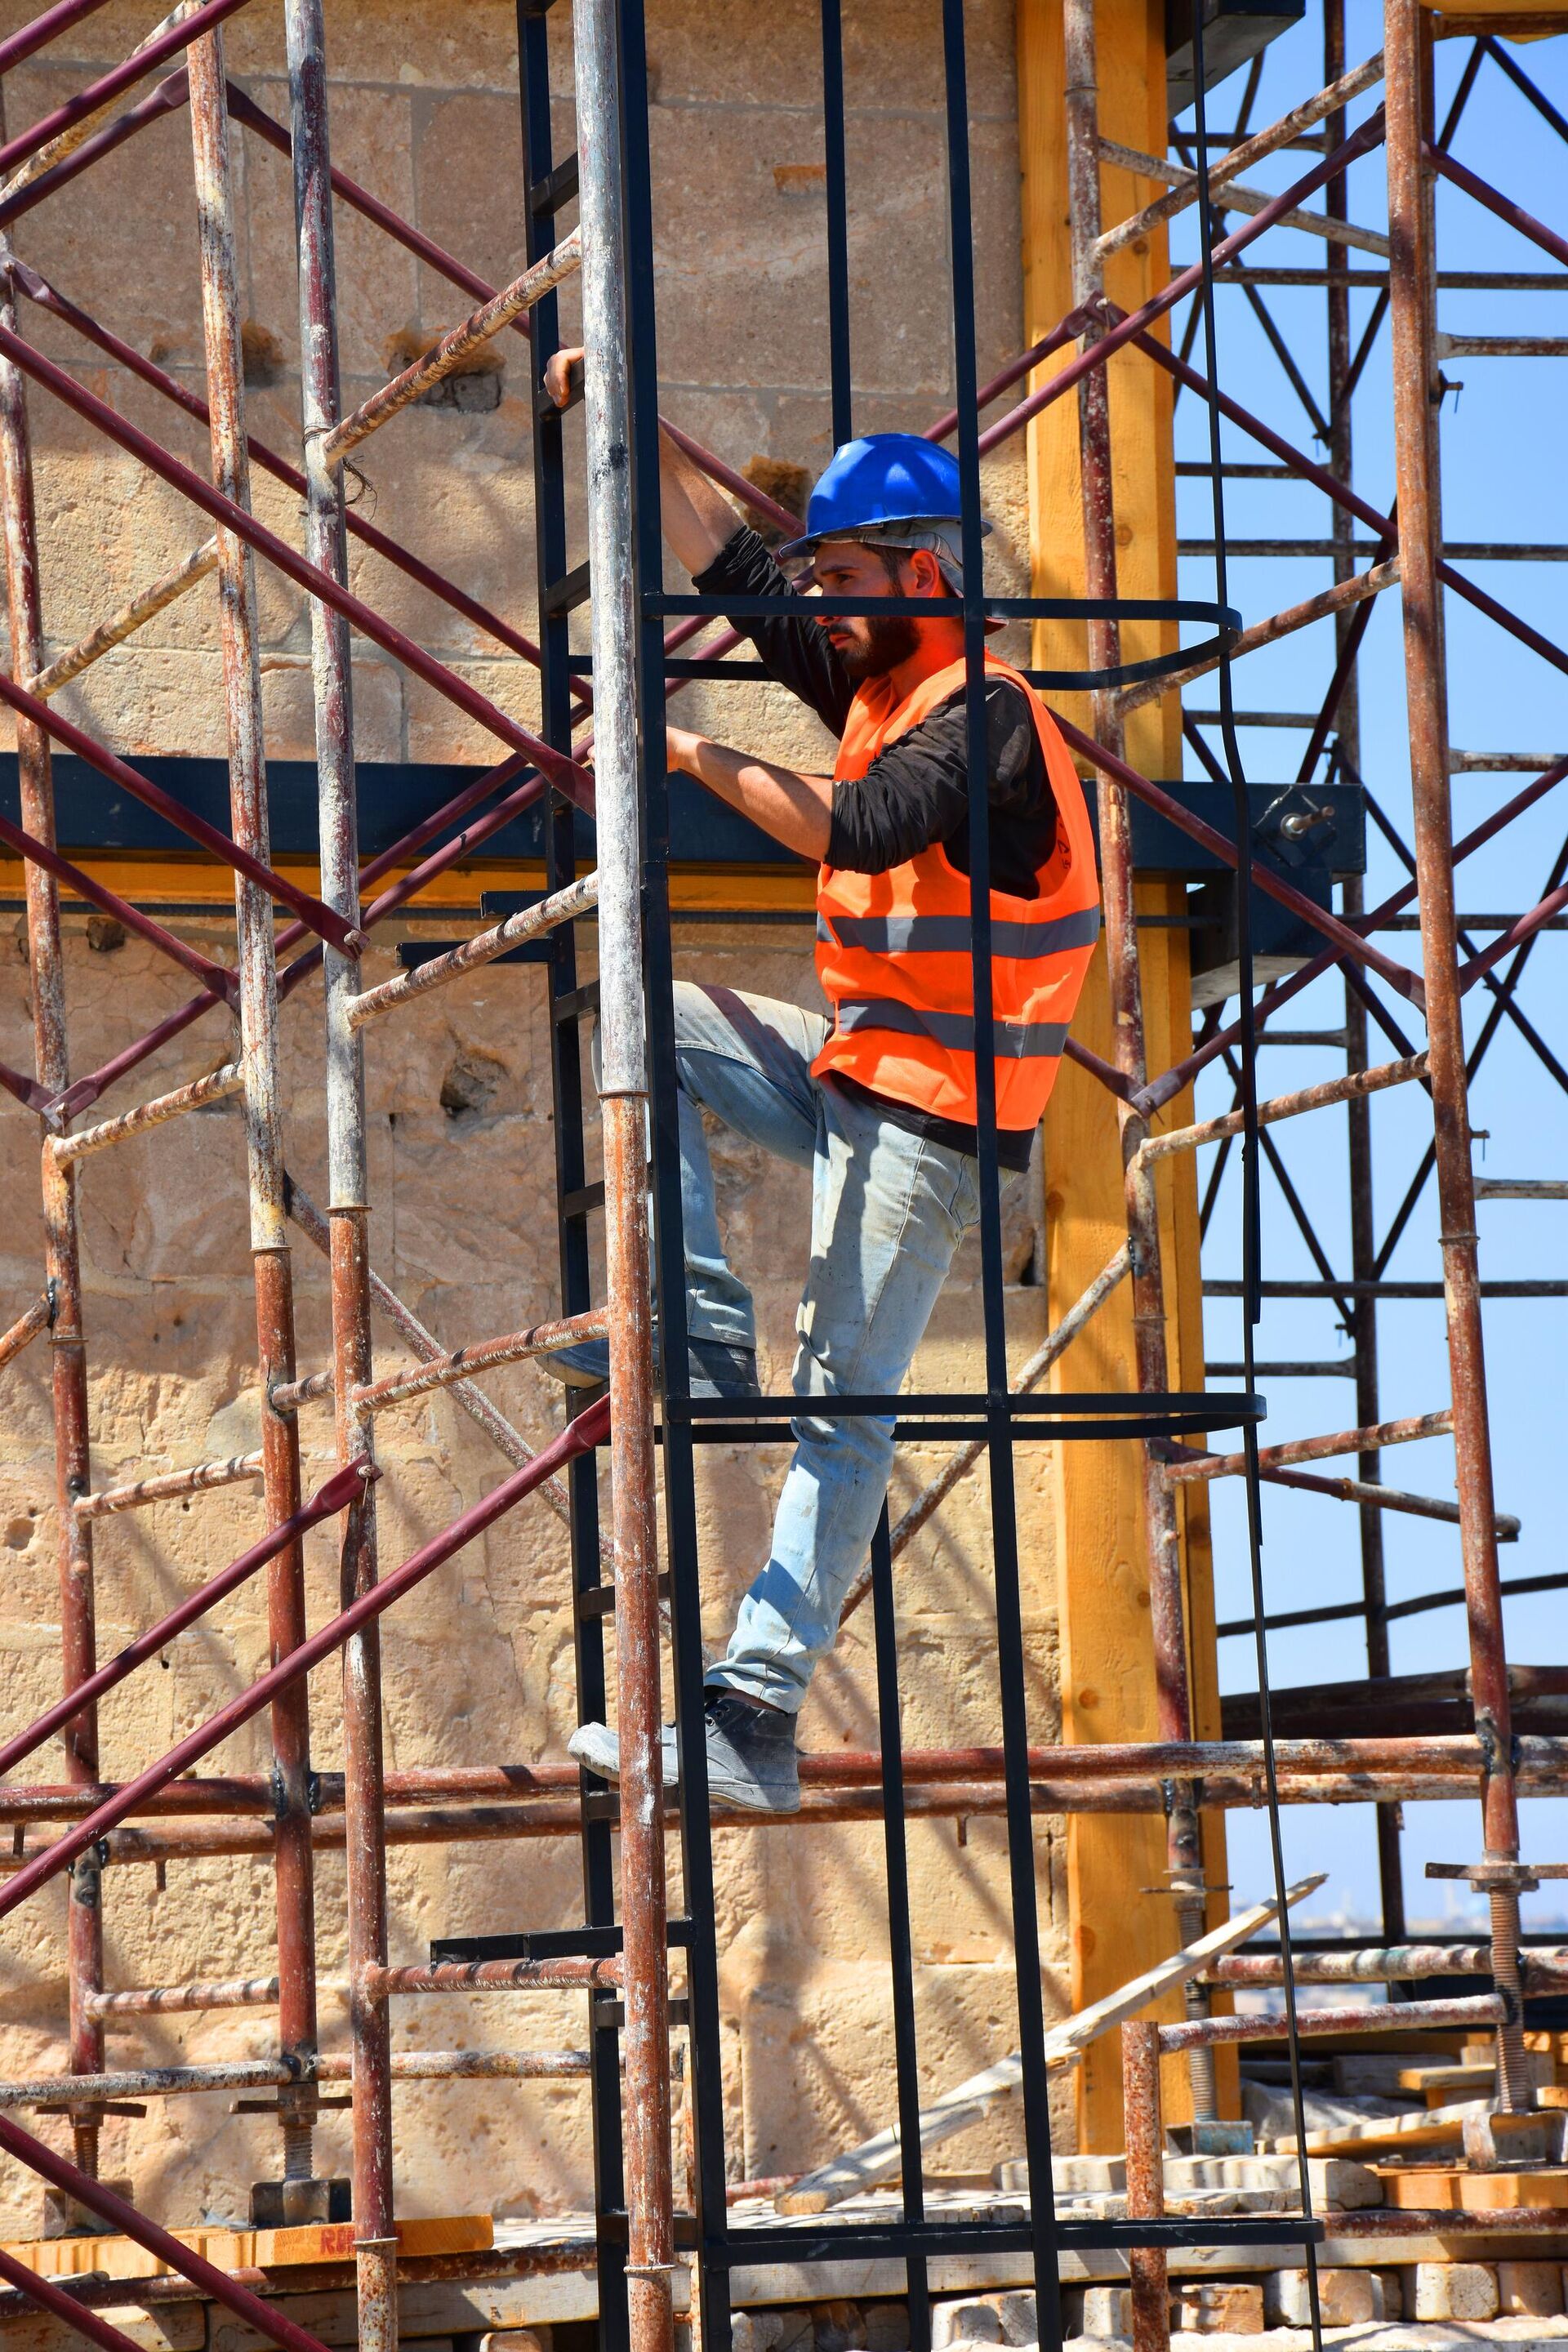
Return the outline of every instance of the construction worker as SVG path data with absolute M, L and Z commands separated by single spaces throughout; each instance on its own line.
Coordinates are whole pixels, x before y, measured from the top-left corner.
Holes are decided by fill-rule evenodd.
M 669 436 L 660 436 L 663 532 L 700 593 L 778 600 L 778 618 L 735 620 L 772 677 L 804 699 L 841 740 L 833 775 L 804 773 L 669 726 L 668 761 L 818 868 L 816 968 L 827 1015 L 710 983 L 677 983 L 674 1016 L 692 1394 L 756 1396 L 753 1303 L 723 1251 L 701 1111 L 813 1175 L 811 1266 L 799 1312 L 793 1390 L 803 1398 L 900 1391 L 960 1243 L 980 1218 L 970 942 L 969 768 L 963 625 L 957 615 L 816 618 L 780 565 L 803 557 L 820 593 L 847 599 L 950 597 L 963 592 L 958 468 L 947 452 L 913 436 L 882 433 L 838 449 L 810 498 L 805 534 L 773 555 Z M 985 656 L 995 1092 L 1003 1181 L 1026 1168 L 1100 926 L 1095 853 L 1080 783 L 1048 712 L 1016 670 Z M 774 1523 L 771 1557 L 743 1599 L 727 1650 L 705 1677 L 709 1787 L 718 1801 L 780 1813 L 800 1806 L 795 1721 L 883 1508 L 894 1452 L 891 1421 L 801 1414 Z M 619 1769 L 616 1734 L 589 1723 L 569 1743 L 579 1763 L 612 1780 Z M 562 1380 L 607 1379 L 607 1344 L 600 1340 L 544 1360 Z M 546 376 L 558 399 L 575 353 L 567 352 Z M 677 1779 L 674 1733 L 662 1750 L 666 1786 Z

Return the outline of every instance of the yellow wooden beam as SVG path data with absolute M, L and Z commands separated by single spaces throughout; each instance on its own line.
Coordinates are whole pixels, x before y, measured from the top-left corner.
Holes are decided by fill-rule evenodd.
M 1050 1455 L 1064 1742 L 1154 1738 L 1157 1735 L 1141 1469 L 1136 1444 L 1062 1444 Z M 1067 1830 L 1073 2006 L 1079 2009 L 1177 1947 L 1175 1906 L 1161 1892 L 1167 1861 L 1163 1822 L 1157 1816 L 1072 1815 Z M 1046 1116 L 1047 1316 L 1053 1324 L 1125 1236 L 1120 1142 L 1112 1099 L 1094 1077 L 1066 1064 Z M 1018 0 L 1026 335 L 1037 341 L 1072 306 L 1059 0 Z M 1133 352 L 1110 361 L 1110 397 L 1121 593 L 1172 597 L 1177 583 L 1169 380 Z M 1100 127 L 1105 136 L 1158 153 L 1165 147 L 1164 12 L 1159 0 L 1098 0 Z M 1034 593 L 1084 594 L 1076 402 L 1070 392 L 1030 427 L 1028 472 Z M 1158 1181 L 1172 1381 L 1182 1388 L 1204 1385 L 1195 1167 L 1185 1155 L 1163 1163 Z M 1188 1487 L 1181 1504 L 1194 1726 L 1200 1737 L 1218 1737 L 1219 1713 L 1206 1496 Z M 1189 1048 L 1191 1018 L 1186 933 L 1154 928 L 1140 934 L 1149 1066 L 1163 1068 Z M 1135 1386 L 1131 1295 L 1125 1285 L 1053 1371 L 1059 1391 L 1130 1390 Z M 1077 2082 L 1079 2147 L 1110 2151 L 1122 2147 L 1119 2041 L 1110 2035 L 1089 2052 Z M 1181 774 L 1180 701 L 1173 693 L 1133 715 L 1128 756 L 1153 776 Z M 1165 281 L 1169 266 L 1163 230 L 1112 258 L 1107 291 L 1131 310 Z M 1106 1060 L 1113 1057 L 1103 950 L 1092 966 L 1073 1033 Z M 1081 625 L 1037 624 L 1035 658 L 1041 667 L 1083 667 L 1086 653 Z M 1121 172 L 1101 173 L 1107 226 L 1139 208 L 1159 190 Z M 1181 884 L 1149 880 L 1139 886 L 1140 911 L 1169 915 L 1184 909 Z M 1139 658 L 1173 644 L 1172 628 L 1124 629 L 1123 658 Z M 1223 1822 L 1205 1825 L 1205 1876 L 1215 1887 L 1226 1880 Z M 1173 2121 L 1191 2113 L 1184 2068 L 1168 2066 L 1164 2095 Z M 1222 2108 L 1235 2113 L 1235 2059 L 1222 2052 Z M 1092 725 L 1087 697 L 1054 698 L 1082 727 Z M 1169 1107 L 1161 1124 L 1192 1118 L 1190 1095 Z M 1210 1898 L 1210 1924 L 1228 1915 L 1224 1894 Z M 1153 2013 L 1178 2017 L 1182 2000 L 1173 1994 Z M 1070 346 L 1037 380 L 1066 364 Z
M 1026 343 L 1038 341 L 1073 307 L 1063 100 L 1064 68 L 1060 0 L 1018 0 L 1017 27 Z M 1173 597 L 1177 592 L 1171 380 L 1137 351 L 1122 351 L 1108 362 L 1120 593 L 1128 597 Z M 1100 0 L 1096 11 L 1101 135 L 1147 152 L 1163 153 L 1166 144 L 1164 19 L 1163 0 Z M 1079 598 L 1085 593 L 1076 399 L 1070 392 L 1033 420 L 1027 438 L 1033 593 Z M 1143 772 L 1157 777 L 1180 774 L 1180 698 L 1173 693 L 1133 714 L 1128 730 L 1128 756 Z M 1141 306 L 1169 277 L 1167 236 L 1163 226 L 1110 258 L 1106 293 L 1129 311 Z M 1164 193 L 1163 186 L 1108 167 L 1101 173 L 1103 222 L 1111 226 Z M 1083 625 L 1061 622 L 1036 624 L 1036 666 L 1065 669 L 1087 665 Z M 1170 624 L 1141 624 L 1123 630 L 1123 658 L 1135 661 L 1175 646 L 1177 634 Z M 1071 343 L 1032 373 L 1029 389 L 1038 390 L 1076 354 Z M 1056 697 L 1067 716 L 1087 730 L 1091 722 L 1086 695 Z
M 804 866 L 682 865 L 670 870 L 670 904 L 675 912 L 811 912 L 815 907 L 816 872 Z M 76 852 L 75 860 L 96 880 L 137 906 L 189 906 L 233 913 L 233 883 L 226 869 L 209 860 L 172 858 L 162 855 Z M 488 861 L 452 867 L 418 893 L 398 919 L 474 909 L 482 891 L 542 891 L 547 886 L 543 863 Z M 320 889 L 320 871 L 314 860 L 284 856 L 273 860 L 276 872 L 315 894 Z M 24 897 L 22 861 L 0 857 L 0 897 Z M 68 908 L 82 904 L 62 885 L 62 901 Z M 378 887 L 398 877 L 395 870 Z

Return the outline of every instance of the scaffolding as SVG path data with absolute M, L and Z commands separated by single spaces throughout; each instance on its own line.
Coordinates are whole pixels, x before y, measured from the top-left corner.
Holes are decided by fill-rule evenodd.
M 905 2264 L 916 2347 L 930 2342 L 930 2263 L 948 2255 L 1026 2252 L 1035 2263 L 1043 2342 L 1060 2340 L 1060 2258 L 1072 2246 L 1131 2252 L 1139 2352 L 1168 2334 L 1167 2251 L 1299 2242 L 1310 2269 L 1313 2219 L 1298 2103 L 1301 2212 L 1215 2220 L 1163 2212 L 1158 2063 L 1187 2055 L 1200 2124 L 1216 2114 L 1213 2051 L 1227 2040 L 1333 2030 L 1337 2011 L 1297 2016 L 1295 1979 L 1410 1984 L 1473 1976 L 1475 1992 L 1353 2012 L 1357 2026 L 1484 2026 L 1496 2035 L 1498 2098 L 1474 2162 L 1534 2116 L 1522 1998 L 1568 1980 L 1568 1952 L 1521 1946 L 1520 1896 L 1540 1882 L 1520 1844 L 1521 1791 L 1562 1791 L 1555 1737 L 1519 1736 L 1503 1634 L 1467 1087 L 1504 1018 L 1568 1085 L 1515 999 L 1533 938 L 1568 906 L 1560 857 L 1541 898 L 1479 948 L 1455 914 L 1463 862 L 1568 776 L 1553 761 L 1459 841 L 1451 827 L 1442 604 L 1459 596 L 1560 672 L 1568 656 L 1460 570 L 1444 540 L 1436 446 L 1441 360 L 1432 191 L 1439 178 L 1567 266 L 1568 245 L 1448 152 L 1465 99 L 1489 64 L 1529 96 L 1556 135 L 1568 128 L 1489 31 L 1473 47 L 1447 123 L 1433 106 L 1433 23 L 1415 0 L 1386 0 L 1385 48 L 1347 71 L 1342 0 L 1325 0 L 1324 87 L 1251 133 L 1252 73 L 1232 132 L 1174 135 L 1183 161 L 1129 152 L 1099 131 L 1091 0 L 1065 0 L 1074 309 L 1047 335 L 978 384 L 963 0 L 942 0 L 955 404 L 932 437 L 954 439 L 964 487 L 965 647 L 978 682 L 986 615 L 1086 625 L 1087 668 L 1034 673 L 1046 688 L 1093 687 L 1092 733 L 1062 723 L 1098 804 L 1114 1063 L 1069 1042 L 1120 1122 L 1128 1231 L 1097 1279 L 1021 1368 L 1009 1364 L 992 1055 L 978 1052 L 984 1383 L 981 1391 L 816 1399 L 814 1410 L 896 1423 L 899 1442 L 954 1449 L 895 1528 L 886 1514 L 848 1610 L 869 1598 L 874 1622 L 879 1749 L 805 1759 L 803 1822 L 883 1823 L 893 1984 L 895 2126 L 793 2191 L 795 2207 L 732 2224 L 725 2156 L 710 1809 L 701 1735 L 695 1449 L 783 1442 L 799 1402 L 777 1396 L 743 1410 L 687 1393 L 663 728 L 666 695 L 690 679 L 756 675 L 722 624 L 746 606 L 661 587 L 657 325 L 644 24 L 640 0 L 572 0 L 577 137 L 552 147 L 548 0 L 518 8 L 528 266 L 498 290 L 331 163 L 323 0 L 285 0 L 291 118 L 286 127 L 227 79 L 221 27 L 247 0 L 187 0 L 121 65 L 0 145 L 0 231 L 171 111 L 188 110 L 200 223 L 204 399 L 55 287 L 6 245 L 0 301 L 0 473 L 21 820 L 0 819 L 0 842 L 25 863 L 37 1067 L 0 1084 L 38 1118 L 46 1240 L 43 1288 L 0 1340 L 0 1364 L 49 1348 L 58 1461 L 63 1697 L 0 1748 L 9 1774 L 58 1737 L 64 1784 L 6 1783 L 0 1808 L 17 1831 L 0 1912 L 68 1873 L 69 2072 L 0 2088 L 0 2104 L 68 2114 L 69 2162 L 0 2111 L 0 2147 L 289 2352 L 321 2352 L 314 2337 L 99 2180 L 102 2117 L 129 2098 L 268 2092 L 283 2143 L 279 2211 L 325 2222 L 313 2137 L 324 2084 L 353 2089 L 352 2230 L 364 2352 L 394 2352 L 399 2264 L 391 2131 L 396 2081 L 484 2072 L 473 2053 L 393 2054 L 389 2004 L 443 1991 L 555 1988 L 587 1995 L 588 2050 L 499 2053 L 489 2071 L 587 2079 L 595 2120 L 595 2242 L 605 2344 L 666 2352 L 678 2264 L 689 2261 L 705 2345 L 723 2352 L 730 2273 L 742 2258 Z M 561 1312 L 527 1328 L 445 1346 L 373 1270 L 363 1070 L 378 1023 L 523 945 L 547 954 L 560 1234 Z M 1255 1544 L 1256 1738 L 1194 1738 L 1178 1524 L 1182 1487 L 1225 1475 L 1340 1495 L 1357 1507 L 1369 1678 L 1389 1680 L 1382 1539 L 1387 1508 L 1457 1523 L 1468 1629 L 1469 1724 L 1275 1738 Z M 243 1106 L 263 1402 L 258 1451 L 95 1488 L 77 1193 L 98 1156 L 236 1097 Z M 1352 1274 L 1283 1287 L 1341 1299 L 1353 1338 L 1354 1428 L 1260 1448 L 1250 1335 L 1236 1390 L 1172 1392 L 1154 1170 L 1173 1155 L 1238 1140 L 1254 1181 L 1276 1127 L 1334 1105 L 1349 1109 Z M 623 1779 L 618 1795 L 573 1767 L 383 1768 L 381 1616 L 530 1497 L 568 1522 L 575 1605 L 576 1701 L 587 1718 L 615 1692 Z M 559 347 L 556 290 L 574 275 L 588 353 L 586 551 L 574 563 L 562 413 L 535 389 L 538 645 L 344 501 L 348 456 L 494 338 L 531 338 L 531 383 Z M 1047 1748 L 1030 1739 L 1012 1461 L 1020 1444 L 1138 1444 L 1160 1706 L 1153 1743 Z M 1224 560 L 1222 420 L 1330 500 L 1334 585 L 1243 630 L 1223 575 L 1214 603 L 1121 599 L 1106 361 L 1131 351 L 1208 405 L 1215 551 Z M 1359 777 L 1357 653 L 1374 598 L 1397 587 L 1404 616 L 1415 829 L 1411 876 L 1382 906 L 1345 885 L 1336 911 L 1297 887 L 1251 838 L 1231 692 L 1235 662 L 1331 615 L 1336 655 L 1300 780 Z M 1126 2007 L 1047 2032 L 1038 1965 L 1034 1822 L 1043 1812 L 1162 1812 L 1182 1948 L 1161 1981 L 1185 1985 L 1187 2018 L 1172 2027 Z M 922 2107 L 912 1976 L 906 1822 L 922 1813 L 1005 1822 L 1017 1999 L 1017 2043 L 987 2086 Z M 41 394 L 140 462 L 203 518 L 208 534 L 172 572 L 51 661 L 39 586 L 28 404 Z M 225 835 L 52 707 L 51 697 L 178 598 L 216 580 L 228 731 L 232 830 Z M 896 1558 L 983 1458 L 989 1472 L 988 1549 L 995 1587 L 997 1744 L 905 1751 L 900 1728 Z M 1378 1809 L 1384 1939 L 1293 1959 L 1280 1873 L 1273 1899 L 1204 1937 L 1203 1811 L 1240 1805 L 1373 1801 Z M 102 1958 L 106 1876 L 121 1863 L 265 1851 L 273 1856 L 278 1968 L 272 1977 L 110 1989 Z M 1144 1045 L 1131 811 L 1152 809 L 1238 876 L 1241 1012 L 1206 1014 L 1190 1055 L 1153 1070 Z M 1451 1398 L 1423 1415 L 1381 1420 L 1377 1310 L 1415 1192 L 1380 1246 L 1372 1222 L 1370 1118 L 1395 1088 L 1424 1090 L 1433 1106 Z M 576 1929 L 521 1929 L 434 1946 L 426 1964 L 389 1966 L 385 1898 L 389 1845 L 506 1835 L 580 1841 L 584 1917 Z M 390 850 L 359 852 L 350 634 L 357 632 L 486 730 L 502 756 Z M 57 747 L 157 813 L 234 871 L 237 958 L 217 961 L 56 848 L 50 753 Z M 94 1630 L 93 1528 L 103 1517 L 259 1479 L 269 1533 L 116 1656 L 100 1663 Z M 235 125 L 292 158 L 301 346 L 300 464 L 249 434 L 237 286 Z M 1069 394 L 1078 414 L 1088 603 L 984 597 L 980 459 Z M 98 1701 L 247 1580 L 264 1575 L 272 1664 L 251 1685 L 122 1785 L 102 1780 Z M 478 306 L 378 393 L 341 413 L 333 216 L 340 206 L 371 223 Z M 1213 290 L 1282 282 L 1327 290 L 1329 389 L 1320 464 L 1241 406 L 1218 381 Z M 321 841 L 320 895 L 271 862 L 256 614 L 258 560 L 310 602 Z M 510 1466 L 485 1497 L 395 1567 L 377 1542 L 376 1415 L 441 1388 L 475 1419 Z M 524 810 L 546 810 L 545 897 L 391 981 L 362 986 L 366 936 Z M 195 992 L 102 1068 L 73 1076 L 65 1015 L 62 894 L 122 923 L 190 975 Z M 1129 2166 L 1126 2221 L 1058 2220 L 1052 2192 L 1048 2078 L 1087 2033 L 1122 2021 Z M 1400 1802 L 1478 1793 L 1482 1856 L 1453 1870 L 1486 1892 L 1490 1938 L 1469 1945 L 1405 1943 L 1395 1810 Z M 543 677 L 537 735 L 378 613 L 349 584 L 353 538 L 514 652 Z M 1019 2091 L 1031 2195 L 1012 2218 L 927 2211 L 921 2158 L 981 2095 Z M 1221 751 L 1189 710 L 1187 739 L 1239 812 L 1229 837 L 1137 772 L 1124 751 L 1133 709 L 1218 670 Z M 608 1336 L 610 1390 L 534 1454 L 476 1383 L 487 1372 L 577 1339 Z M 104 2021 L 246 2006 L 277 2011 L 276 2053 L 223 2065 L 105 2067 Z M 319 971 L 329 1195 L 319 1210 L 283 1162 L 278 1012 Z M 854 431 L 839 0 L 822 0 L 832 427 Z M 1346 1075 L 1259 1099 L 1255 1058 L 1276 1014 L 1318 976 L 1342 974 Z M 23 331 L 28 307 L 69 331 L 210 434 L 210 479 L 126 418 Z M 346 1852 L 351 2060 L 318 2053 L 314 1855 L 325 1842 Z M 1398 525 L 1352 487 L 1349 422 L 1384 309 L 1392 328 Z M 1070 1342 L 1123 1283 L 1131 1286 L 1138 1385 L 1127 1394 L 1064 1394 L 1044 1385 Z M 1206 231 L 1199 257 L 1138 310 L 1120 311 L 1103 290 L 1105 259 L 1196 202 Z M 236 1040 L 215 1073 L 83 1125 L 163 1045 L 220 1014 Z M 294 1339 L 290 1223 L 331 1260 L 330 1365 L 302 1370 Z M 1255 890 L 1312 929 L 1321 948 L 1253 999 L 1245 913 Z M 1381 1455 L 1404 1442 L 1452 1432 L 1458 1502 L 1385 1486 Z M 0 2252 L 0 2279 L 112 2352 L 100 2287 L 64 2288 Z M 312 1769 L 306 1677 L 342 1657 L 343 1772 Z M 321 1524 L 341 1530 L 342 1609 L 312 1631 L 305 1615 L 302 1539 Z M 194 1772 L 244 1724 L 265 1717 L 274 1756 L 268 1776 Z M 672 2158 L 671 2021 L 686 2030 L 690 2164 L 679 2210 Z M 1228 1056 L 1236 1107 L 1175 1129 L 1158 1115 Z M 104 1 L 64 0 L 0 45 L 1 77 Z M 1327 243 L 1321 270 L 1259 268 L 1247 249 L 1282 223 Z M 685 435 L 675 436 L 744 509 L 793 532 L 798 519 Z M 339 1466 L 307 1499 L 299 1416 L 330 1402 Z M 583 1024 L 597 1021 L 604 1174 L 591 1181 L 584 1142 Z M 1387 233 L 1350 222 L 1346 176 L 1384 149 Z M 1209 2013 L 1211 1988 L 1284 1984 L 1278 2026 Z M 675 1808 L 660 1788 L 661 1662 L 673 1658 L 681 1777 Z M 300 499 L 302 545 L 255 519 L 252 468 Z M 1167 193 L 1107 227 L 1101 168 L 1134 171 Z M 901 2178 L 897 2211 L 835 2221 L 829 2209 L 859 2183 Z M 1267 156 L 1307 146 L 1316 160 L 1276 194 L 1247 190 L 1243 176 Z M 990 1004 L 989 902 L 973 909 L 975 1004 Z M 988 798 L 971 793 L 971 871 L 988 872 Z M 1159 624 L 1167 649 L 1123 661 L 1122 625 Z M 1378 942 L 1414 908 L 1420 970 Z M 1419 1050 L 1371 982 L 1388 988 L 1427 1024 Z M 1550 2233 L 1552 2208 L 1492 2216 L 1500 2230 Z M 983 697 L 970 694 L 972 774 L 986 770 Z M 1484 985 L 1493 1004 L 1468 1053 L 1464 1000 Z M 1373 323 L 1352 350 L 1351 296 L 1376 292 Z M 377 1361 L 375 1319 L 395 1328 L 412 1361 Z M 597 923 L 597 977 L 580 978 L 578 927 Z M 590 1221 L 603 1214 L 605 1282 L 595 1298 Z M 595 824 L 596 865 L 581 873 L 578 817 Z M 607 1456 L 610 1524 L 601 1531 L 596 1456 Z M 1381 83 L 1385 101 L 1350 128 L 1349 108 Z M 592 651 L 574 650 L 570 620 L 589 608 Z M 1300 1465 L 1354 1454 L 1352 1480 Z M 1522 272 L 1477 273 L 1488 285 L 1533 290 Z M 1155 331 L 1189 302 L 1173 352 Z M 665 1855 L 679 1822 L 679 1900 Z M 1239 1430 L 1239 1452 L 1215 1453 L 1215 1431 Z

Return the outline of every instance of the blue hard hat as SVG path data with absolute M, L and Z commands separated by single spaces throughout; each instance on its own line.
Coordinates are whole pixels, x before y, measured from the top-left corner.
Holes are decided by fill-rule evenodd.
M 958 520 L 962 513 L 960 471 L 951 453 L 919 436 L 883 432 L 857 438 L 838 447 L 816 486 L 808 502 L 805 533 L 775 551 L 782 556 L 804 552 L 824 541 L 866 533 L 881 525 Z

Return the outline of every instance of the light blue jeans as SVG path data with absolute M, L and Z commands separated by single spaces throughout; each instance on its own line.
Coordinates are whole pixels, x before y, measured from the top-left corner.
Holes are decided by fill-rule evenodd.
M 813 1172 L 811 1268 L 797 1317 L 793 1390 L 799 1397 L 894 1393 L 901 1387 L 960 1242 L 979 1220 L 978 1171 L 973 1158 L 902 1130 L 810 1066 L 828 1033 L 824 1017 L 795 1006 L 713 985 L 678 983 L 674 1008 L 689 1328 L 691 1337 L 755 1348 L 752 1298 L 727 1263 L 717 1217 L 712 1171 L 700 1106 L 764 1150 Z M 865 1559 L 887 1492 L 893 1454 L 892 1421 L 802 1416 L 791 1422 L 795 1450 L 775 1517 L 771 1558 L 745 1596 L 724 1659 L 709 1669 L 707 1680 L 797 1712 L 818 1661 L 833 1648 L 844 1596 Z

